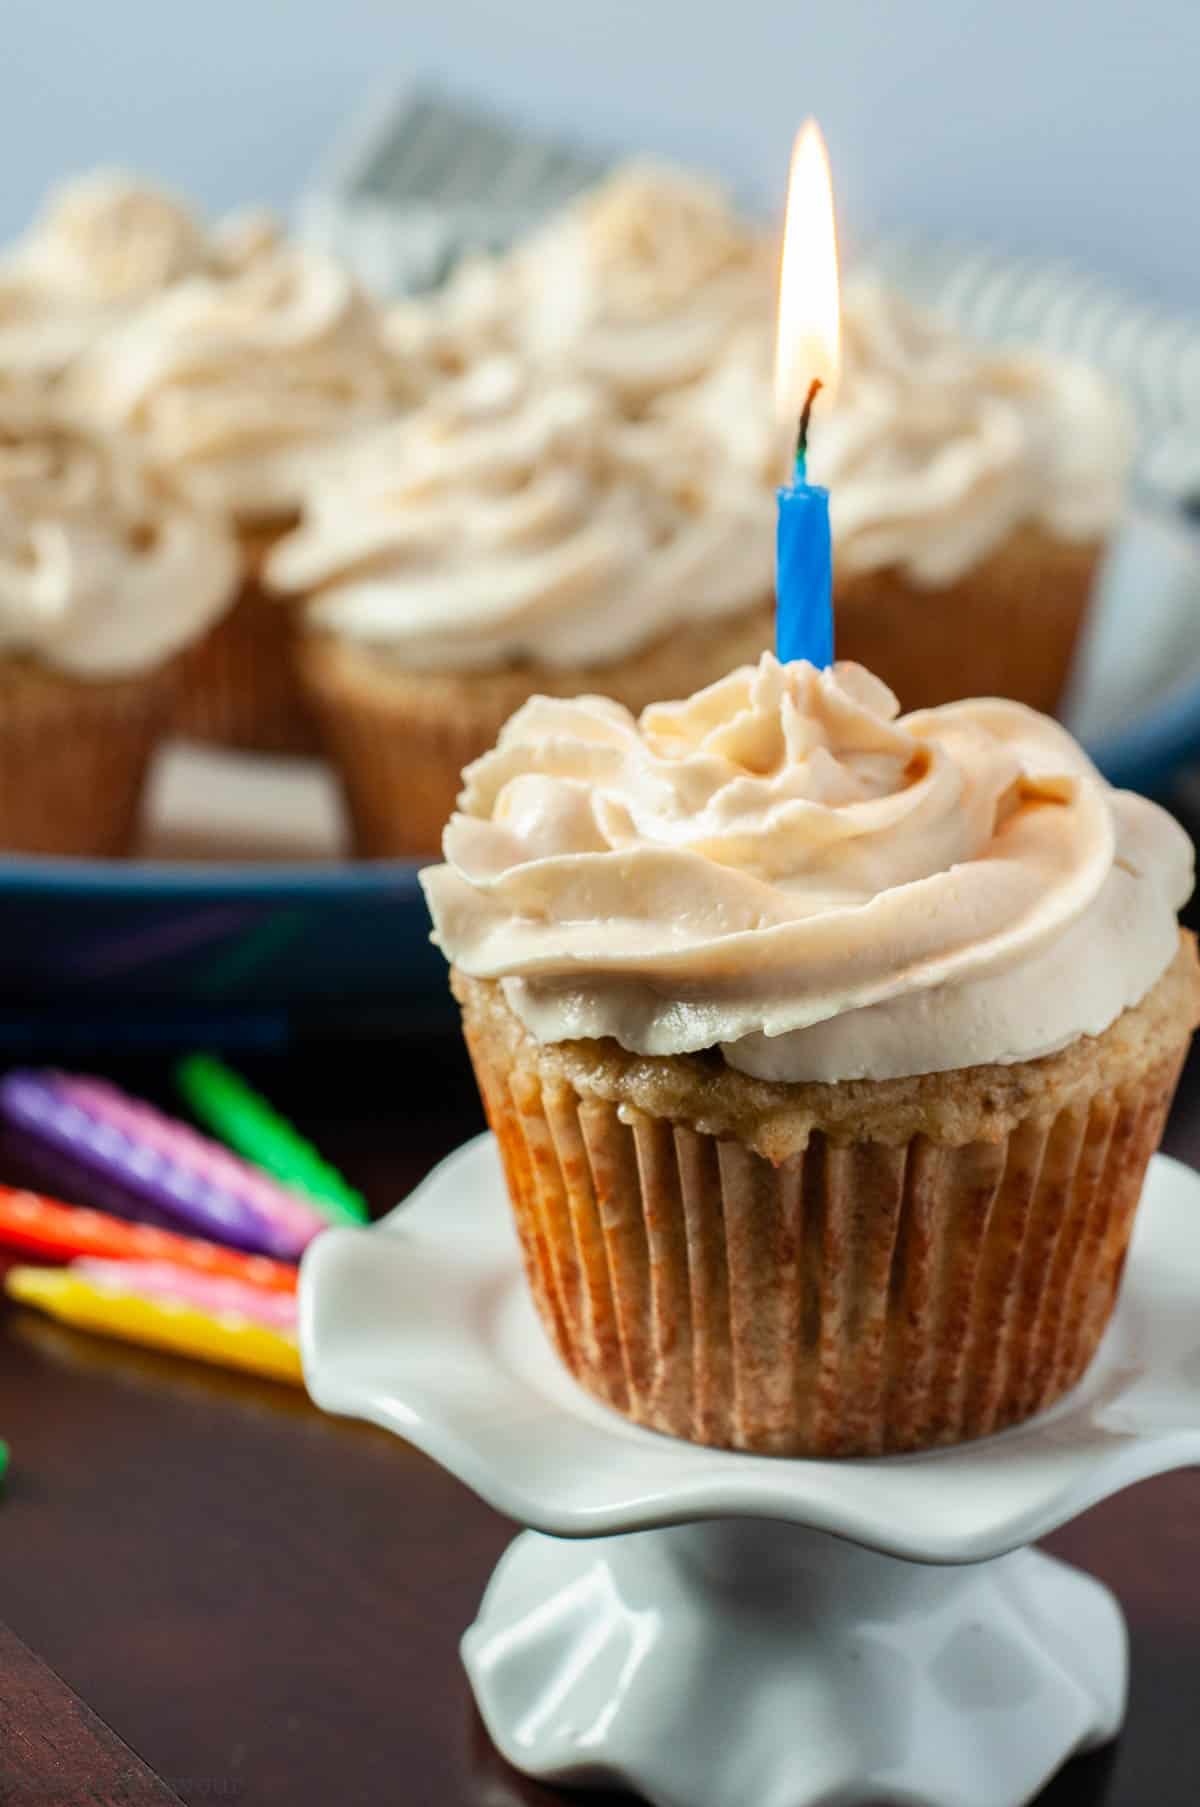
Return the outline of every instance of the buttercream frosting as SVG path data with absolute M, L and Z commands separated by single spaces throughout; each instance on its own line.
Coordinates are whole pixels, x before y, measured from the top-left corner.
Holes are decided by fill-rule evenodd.
M 718 189 L 690 174 L 650 161 L 628 163 L 541 227 L 504 258 L 470 260 L 431 305 L 400 304 L 391 317 L 391 332 L 406 355 L 421 351 L 443 369 L 462 366 L 506 346 L 540 367 L 596 381 L 628 411 L 638 413 L 658 396 L 702 377 L 719 359 L 731 333 L 744 321 L 771 319 L 775 276 L 772 247 L 764 235 L 741 220 Z
M 680 623 L 730 614 L 770 597 L 773 583 L 773 502 L 763 488 L 727 467 L 712 444 L 625 421 L 592 383 L 536 375 L 510 355 L 484 360 L 423 408 L 363 440 L 337 471 L 311 486 L 300 526 L 276 545 L 266 565 L 267 581 L 284 592 L 306 594 L 311 625 L 374 646 L 410 668 L 485 668 L 528 660 L 553 668 L 609 664 Z
M 314 472 L 363 428 L 382 419 L 395 405 L 402 376 L 384 344 L 377 311 L 340 264 L 325 255 L 289 242 L 265 240 L 251 231 L 238 264 L 220 274 L 189 277 L 156 296 L 90 349 L 70 374 L 67 392 L 74 408 L 104 427 L 136 433 L 150 458 L 199 501 L 228 509 L 242 520 L 268 519 L 294 513 Z
M 501 259 L 470 259 L 434 301 L 398 305 L 388 324 L 399 359 L 436 377 L 457 374 L 499 349 L 509 348 L 535 368 L 595 382 L 628 415 L 713 439 L 736 466 L 771 490 L 788 472 L 789 436 L 774 423 L 773 362 L 778 270 L 772 237 L 739 217 L 715 188 L 666 166 L 638 162 L 622 168 Z M 847 573 L 896 566 L 918 587 L 954 583 L 1028 522 L 1073 541 L 1104 538 L 1119 515 L 1132 445 L 1128 422 L 1115 395 L 1097 374 L 1071 361 L 979 345 L 866 275 L 847 283 L 842 305 L 843 367 L 835 401 L 819 401 L 810 436 L 809 475 L 831 489 L 831 520 L 839 568 Z
M 72 423 L 47 401 L 0 396 L 0 652 L 31 655 L 66 673 L 93 678 L 133 674 L 156 665 L 204 631 L 230 601 L 237 577 L 237 552 L 227 525 L 175 496 L 146 470 L 130 449 Z
M 655 705 L 637 720 L 611 700 L 534 698 L 511 718 L 494 750 L 466 770 L 459 808 L 444 833 L 444 863 L 422 874 L 440 946 L 465 973 L 502 981 L 510 1005 L 541 1041 L 610 1036 L 634 1052 L 669 1055 L 720 1046 L 729 1064 L 753 1074 L 788 1080 L 882 1078 L 1038 1057 L 1103 1029 L 1154 985 L 1177 950 L 1176 912 L 1192 888 L 1192 845 L 1156 804 L 1110 788 L 1061 726 L 1017 703 L 972 700 L 900 717 L 893 694 L 861 667 L 844 663 L 827 672 L 764 657 L 682 703 Z
M 97 170 L 56 187 L 16 253 L 21 266 L 37 277 L 46 288 L 102 305 L 134 303 L 162 289 L 172 282 L 206 268 L 213 258 L 205 229 L 189 207 L 173 195 L 122 171 Z
M 0 261 L 0 362 L 6 369 L 51 376 L 61 371 L 78 353 L 121 314 L 181 278 L 213 266 L 219 256 L 218 241 L 211 239 L 194 214 L 174 196 L 121 171 L 98 170 L 54 188 L 27 233 Z

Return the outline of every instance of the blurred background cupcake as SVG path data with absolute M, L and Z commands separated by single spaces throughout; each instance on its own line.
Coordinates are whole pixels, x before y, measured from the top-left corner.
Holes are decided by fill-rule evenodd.
M 176 722 L 182 733 L 247 749 L 288 752 L 312 747 L 313 739 L 293 675 L 288 615 L 267 598 L 260 581 L 263 562 L 273 543 L 295 523 L 304 489 L 320 465 L 368 425 L 377 424 L 409 396 L 405 370 L 387 349 L 376 308 L 339 262 L 280 238 L 266 223 L 244 227 L 233 267 L 189 277 L 154 297 L 93 346 L 73 368 L 66 388 L 73 408 L 102 427 L 135 436 L 148 459 L 200 505 L 227 514 L 236 526 L 243 582 L 236 607 L 187 659 Z
M 837 651 L 877 671 L 909 707 L 934 705 L 966 695 L 1001 694 L 1053 712 L 1063 698 L 1104 553 L 1122 515 L 1132 454 L 1132 434 L 1126 413 L 1112 387 L 1088 367 L 1036 354 L 985 349 L 869 278 L 848 284 L 842 307 L 843 364 L 833 403 L 817 398 L 809 441 L 809 478 L 829 487 L 834 548 Z M 760 473 L 765 486 L 781 479 L 789 454 L 771 425 L 772 344 L 766 319 L 736 335 L 705 379 L 656 403 L 659 413 L 688 417 L 721 440 L 732 460 Z
M 300 527 L 276 544 L 265 569 L 269 584 L 304 603 L 300 655 L 302 678 L 343 781 L 360 851 L 377 855 L 434 853 L 458 791 L 462 768 L 490 746 L 504 721 L 532 693 L 601 692 L 637 709 L 669 691 L 710 681 L 769 642 L 772 631 L 772 502 L 699 433 L 625 421 L 609 393 L 583 377 L 555 376 L 509 354 L 484 359 L 407 420 L 377 432 L 310 490 Z
M 985 694 L 1003 695 L 1052 712 L 1062 700 L 1103 555 L 1124 509 L 1133 438 L 1125 411 L 1107 383 L 1085 366 L 1034 354 L 986 350 L 871 281 L 851 287 L 845 311 L 845 378 L 833 408 L 816 419 L 810 457 L 814 479 L 829 485 L 837 567 L 838 634 L 841 651 L 881 674 L 911 708 Z
M 0 397 L 0 846 L 25 852 L 109 855 L 127 852 L 132 839 L 147 762 L 169 715 L 179 676 L 179 653 L 203 636 L 232 601 L 237 581 L 237 548 L 223 518 L 181 497 L 144 465 L 134 446 L 78 426 L 49 397 Z

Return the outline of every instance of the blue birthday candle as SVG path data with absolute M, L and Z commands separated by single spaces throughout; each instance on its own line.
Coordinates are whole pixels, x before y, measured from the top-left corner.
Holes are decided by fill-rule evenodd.
M 800 419 L 792 484 L 778 489 L 776 643 L 777 657 L 782 661 L 805 659 L 821 669 L 832 664 L 834 657 L 831 538 L 828 489 L 807 481 L 807 438 L 812 406 L 821 383 L 815 379 L 808 391 Z

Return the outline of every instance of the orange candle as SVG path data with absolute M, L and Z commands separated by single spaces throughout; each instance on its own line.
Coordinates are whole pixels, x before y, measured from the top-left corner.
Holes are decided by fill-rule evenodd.
M 274 1292 L 295 1293 L 298 1269 L 266 1257 L 246 1254 L 213 1243 L 86 1209 L 68 1206 L 24 1190 L 0 1186 L 0 1245 L 53 1259 L 69 1260 L 80 1257 L 114 1260 L 163 1261 L 215 1277 L 232 1279 Z

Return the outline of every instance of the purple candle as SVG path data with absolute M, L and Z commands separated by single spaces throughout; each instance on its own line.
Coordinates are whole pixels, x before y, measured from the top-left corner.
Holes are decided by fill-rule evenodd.
M 294 1260 L 326 1223 L 316 1211 L 212 1142 L 100 1081 L 47 1072 L 16 1071 L 0 1082 L 0 1115 L 45 1146 L 69 1157 L 76 1165 L 118 1186 L 126 1195 L 190 1231 L 247 1251 Z

